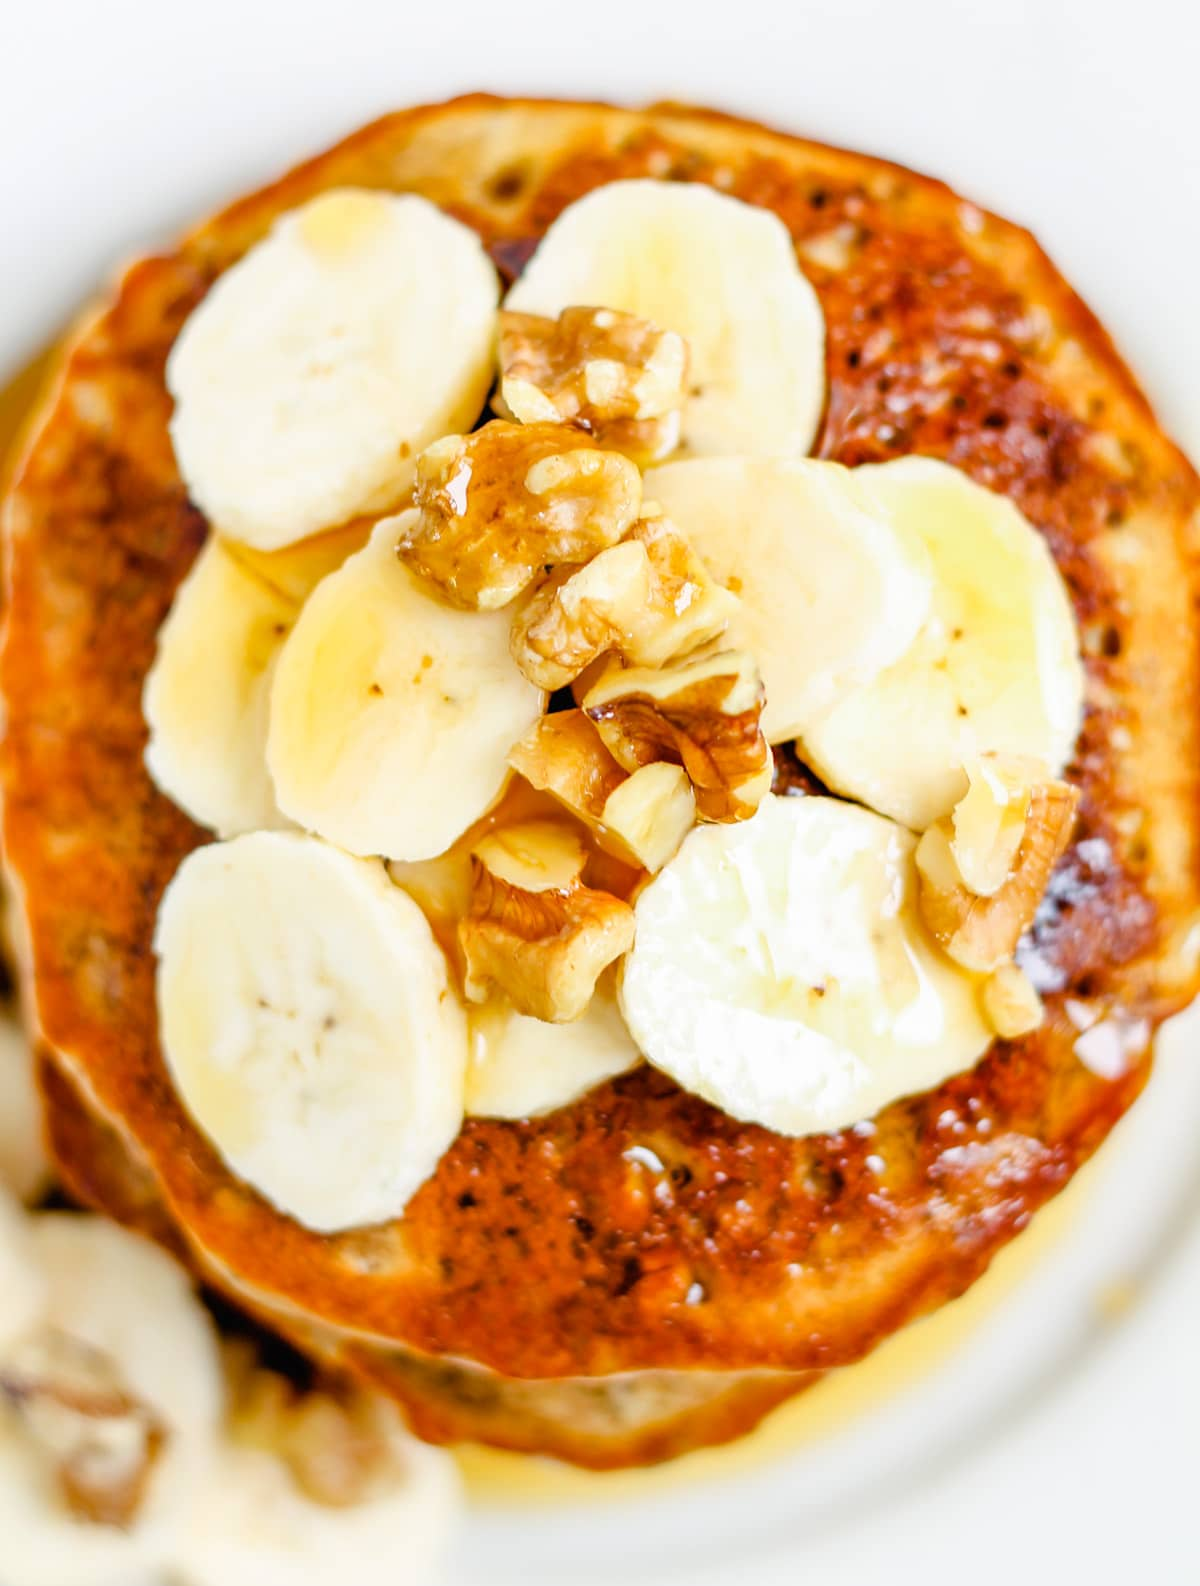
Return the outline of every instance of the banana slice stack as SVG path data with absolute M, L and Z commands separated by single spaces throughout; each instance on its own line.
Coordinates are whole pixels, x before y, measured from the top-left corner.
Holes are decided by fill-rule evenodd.
M 1073 610 L 1045 543 L 1014 507 L 938 461 L 915 458 L 853 470 L 808 457 L 825 404 L 821 306 L 777 217 L 703 187 L 637 181 L 612 183 L 565 209 L 500 307 L 495 274 L 473 233 L 419 198 L 340 190 L 295 211 L 219 281 L 185 326 L 170 360 L 174 442 L 185 481 L 215 530 L 165 622 L 145 694 L 149 769 L 164 792 L 225 840 L 186 859 L 164 898 L 156 942 L 163 1051 L 183 1100 L 232 1168 L 286 1213 L 323 1232 L 395 1217 L 435 1168 L 468 1112 L 519 1118 L 558 1107 L 645 1058 L 726 1112 L 788 1134 L 840 1128 L 972 1064 L 997 1034 L 1016 1038 L 1042 1015 L 1012 956 L 1069 835 L 1075 799 L 1060 777 L 1080 724 L 1083 680 Z M 836 797 L 776 798 L 771 746 L 793 743 Z M 473 429 L 494 380 L 493 419 Z
M 456 1475 L 449 1457 L 410 1438 L 393 1407 L 353 1390 L 297 1392 L 256 1366 L 227 1370 L 214 1328 L 182 1271 L 157 1248 L 98 1218 L 57 1213 L 27 1216 L 0 1190 L 0 1569 L 21 1586 L 147 1586 L 167 1579 L 185 1586 L 295 1586 L 333 1578 L 349 1558 L 362 1585 L 429 1582 L 445 1548 L 457 1506 Z

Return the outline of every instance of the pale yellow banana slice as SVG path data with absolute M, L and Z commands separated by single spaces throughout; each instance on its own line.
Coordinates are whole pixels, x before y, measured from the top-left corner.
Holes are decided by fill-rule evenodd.
M 510 309 L 553 317 L 572 306 L 606 307 L 636 314 L 687 339 L 692 387 L 683 411 L 681 445 L 687 453 L 781 456 L 804 454 L 812 444 L 825 401 L 824 320 L 816 293 L 799 269 L 789 233 L 776 215 L 701 186 L 630 179 L 603 186 L 568 207 L 552 225 L 504 303 Z
M 446 604 L 396 558 L 394 546 L 411 514 L 379 523 L 367 547 L 320 585 L 306 604 L 280 655 L 272 687 L 266 756 L 279 807 L 289 819 L 352 852 L 414 862 L 438 855 L 489 808 L 505 787 L 508 750 L 541 714 L 546 696 L 521 676 L 509 657 L 509 615 L 458 610 Z
M 442 1577 L 443 1558 L 462 1505 L 457 1469 L 446 1452 L 419 1443 L 406 1431 L 397 1406 L 359 1393 L 359 1403 L 342 1393 L 336 1400 L 318 1391 L 308 1391 L 290 1413 L 293 1421 L 302 1419 L 298 1439 L 310 1445 L 302 1462 L 291 1447 L 276 1447 L 268 1436 L 261 1447 L 242 1435 L 224 1443 L 204 1485 L 172 1539 L 170 1580 L 184 1586 L 317 1586 L 348 1576 L 355 1586 L 431 1586 Z M 366 1468 L 356 1472 L 349 1499 L 313 1489 L 310 1477 L 326 1465 L 334 1476 L 357 1464 Z M 348 1408 L 354 1424 L 341 1425 Z
M 211 1322 L 182 1271 L 154 1246 L 98 1218 L 46 1213 L 28 1218 L 0 1194 L 0 1579 L 22 1586 L 298 1586 L 329 1579 L 351 1558 L 357 1586 L 432 1580 L 459 1506 L 457 1475 L 449 1457 L 410 1438 L 395 1406 L 359 1391 L 334 1400 L 317 1389 L 299 1393 L 276 1379 L 287 1437 L 244 1425 L 243 1409 L 268 1377 L 263 1371 L 228 1373 Z M 66 1389 L 69 1379 L 55 1372 L 93 1370 L 131 1399 L 163 1432 L 133 1514 L 122 1525 L 84 1515 L 65 1495 L 62 1460 L 80 1423 L 51 1402 L 33 1416 L 6 1397 L 6 1386 Z M 128 1450 L 127 1428 L 106 1417 L 102 1398 L 79 1471 L 94 1482 L 117 1476 Z M 321 1476 L 341 1477 L 337 1492 Z
M 860 473 L 824 460 L 731 458 L 683 460 L 648 471 L 644 490 L 685 532 L 716 581 L 738 596 L 723 644 L 749 649 L 759 663 L 767 695 L 761 724 L 769 743 L 795 738 L 807 722 L 851 688 L 871 680 L 908 650 L 928 613 L 932 594 L 931 564 L 922 544 L 910 530 L 899 528 L 857 481 Z
M 362 543 L 362 534 L 341 532 L 273 553 L 253 553 L 215 537 L 209 540 L 180 588 L 159 634 L 157 654 L 146 681 L 142 703 L 150 734 L 146 750 L 146 766 L 158 787 L 195 820 L 222 835 L 289 825 L 277 808 L 265 758 L 270 688 L 278 655 L 310 590 Z
M 469 1010 L 470 1052 L 466 1092 L 467 1114 L 504 1118 L 532 1117 L 564 1106 L 605 1081 L 634 1067 L 641 1059 L 611 992 L 600 988 L 580 1018 L 567 1024 L 552 1024 L 517 1013 L 502 996 Z
M 930 1088 L 974 1063 L 992 1040 L 978 1009 L 974 981 L 941 955 L 919 921 L 912 834 L 869 811 L 831 799 L 767 797 L 753 818 L 738 825 L 698 827 L 636 901 L 636 942 L 625 963 L 620 1004 L 632 1036 L 651 1062 L 728 1114 L 791 1136 L 828 1131 L 868 1118 L 895 1099 Z
M 79 1448 L 69 1412 L 8 1404 L 0 1391 L 0 1578 L 29 1586 L 147 1586 L 160 1580 L 188 1506 L 205 1484 L 220 1428 L 223 1392 L 215 1333 L 181 1269 L 152 1244 L 98 1218 L 63 1214 L 42 1214 L 23 1220 L 24 1282 L 36 1285 L 38 1302 L 21 1337 L 0 1335 L 0 1380 L 53 1387 L 61 1362 L 95 1361 L 98 1369 L 151 1416 L 166 1436 L 149 1468 L 133 1515 L 123 1527 L 73 1511 L 59 1460 L 74 1446 L 77 1473 L 94 1483 L 117 1477 L 128 1454 L 126 1427 L 109 1419 L 98 1424 L 88 1456 Z M 11 1302 L 7 1286 L 0 1290 L 0 1312 Z M 4 1263 L 4 1228 L 0 1225 L 0 1268 Z
M 880 510 L 923 541 L 933 566 L 934 590 L 931 610 L 914 643 L 893 665 L 806 724 L 801 734 L 800 752 L 828 785 L 920 831 L 947 814 L 968 790 L 964 767 L 986 753 L 1027 756 L 1057 775 L 1069 759 L 1081 722 L 1084 683 L 1076 625 L 1067 591 L 1043 538 L 1008 500 L 977 485 L 953 467 L 922 457 L 856 469 L 858 482 L 878 498 Z
M 454 1138 L 461 1124 L 467 1047 L 465 1020 L 449 985 L 446 960 L 417 904 L 388 880 L 384 867 L 296 833 L 255 833 L 197 850 L 186 859 L 164 895 L 157 930 L 159 1020 L 166 1060 L 184 1103 L 232 1169 L 285 1212 L 312 1228 L 327 1232 L 397 1216 Z
M 469 429 L 483 405 L 491 379 L 498 287 L 495 272 L 476 234 L 419 196 L 345 189 L 329 192 L 279 219 L 269 235 L 220 278 L 186 323 L 167 362 L 167 382 L 176 404 L 171 433 L 182 474 L 196 503 L 222 533 L 263 550 L 279 548 L 363 513 L 389 509 L 401 501 L 412 482 L 415 455 L 443 433 Z

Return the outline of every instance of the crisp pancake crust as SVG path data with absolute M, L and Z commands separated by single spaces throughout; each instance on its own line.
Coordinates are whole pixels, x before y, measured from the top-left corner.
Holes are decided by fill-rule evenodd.
M 474 99 L 388 118 L 194 232 L 175 253 L 137 264 L 78 340 L 8 508 L 10 607 L 0 681 L 10 719 L 4 753 L 5 843 L 28 913 L 31 1005 L 46 1041 L 138 1142 L 187 1235 L 251 1287 L 337 1324 L 530 1378 L 683 1367 L 809 1369 L 852 1361 L 905 1321 L 961 1292 L 1097 1146 L 1143 1085 L 1149 1055 L 1105 1079 L 1077 1060 L 1068 999 L 1156 1023 L 1196 991 L 1195 926 L 1200 907 L 1196 811 L 1200 791 L 1195 474 L 1166 438 L 1104 333 L 1025 233 L 896 167 L 692 111 L 639 112 Z M 1027 946 L 1026 963 L 1048 998 L 1046 1026 L 1021 1042 L 997 1042 L 974 1071 L 887 1109 L 870 1128 L 796 1141 L 729 1119 L 646 1067 L 528 1124 L 471 1120 L 400 1222 L 328 1238 L 285 1219 L 229 1174 L 173 1096 L 156 1043 L 152 936 L 157 900 L 183 854 L 206 836 L 154 791 L 143 770 L 140 692 L 159 624 L 206 531 L 181 486 L 168 443 L 163 364 L 175 333 L 214 277 L 260 236 L 277 213 L 334 184 L 355 183 L 421 191 L 478 229 L 510 276 L 562 205 L 599 183 L 632 174 L 709 182 L 779 213 L 795 237 L 828 319 L 830 396 L 819 452 L 852 464 L 916 451 L 946 458 L 1015 501 L 1046 537 L 1072 591 L 1087 654 L 1088 715 L 1070 776 L 1083 790 L 1080 824 Z M 779 786 L 803 785 L 803 772 L 781 755 Z M 662 1160 L 661 1176 L 628 1154 L 636 1144 Z

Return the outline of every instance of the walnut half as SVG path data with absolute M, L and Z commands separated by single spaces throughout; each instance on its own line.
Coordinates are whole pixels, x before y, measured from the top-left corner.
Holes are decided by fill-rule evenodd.
M 683 338 L 634 315 L 606 308 L 568 307 L 555 319 L 510 311 L 500 313 L 499 355 L 501 376 L 500 398 L 507 411 L 520 422 L 565 422 L 580 425 L 604 445 L 624 453 L 643 466 L 667 456 L 679 443 L 681 409 L 687 389 L 688 351 Z
M 625 862 L 655 873 L 672 857 L 695 821 L 695 800 L 686 773 L 677 765 L 660 762 L 644 766 L 630 774 L 609 753 L 591 721 L 581 710 L 567 710 L 540 718 L 510 752 L 509 763 L 535 788 L 550 793 L 592 830 L 599 845 Z
M 155 1411 L 127 1390 L 111 1357 L 58 1330 L 48 1327 L 25 1339 L 0 1362 L 0 1400 L 10 1403 L 26 1436 L 50 1466 L 66 1506 L 77 1519 L 96 1524 L 127 1529 L 137 1516 L 152 1470 L 165 1447 L 168 1431 Z
M 464 991 L 474 1001 L 484 1001 L 493 986 L 505 993 L 517 1011 L 553 1024 L 578 1019 L 589 1005 L 601 972 L 633 945 L 634 910 L 619 898 L 584 885 L 581 878 L 586 856 L 579 836 L 563 825 L 543 820 L 500 829 L 481 840 L 472 851 L 472 893 L 468 916 L 459 923 L 459 937 L 467 967 Z
M 1011 959 L 1021 935 L 1031 924 L 1054 867 L 1070 840 L 1079 798 L 1078 789 L 1048 777 L 1027 788 L 1020 832 L 1002 881 L 986 896 L 967 885 L 962 858 L 964 831 L 955 827 L 955 812 L 928 829 L 919 842 L 915 855 L 919 878 L 919 909 L 926 925 L 945 953 L 970 971 L 989 974 Z M 967 874 L 980 875 L 991 885 L 995 848 L 990 843 L 966 861 Z
M 611 650 L 633 665 L 656 667 L 690 653 L 723 633 L 738 604 L 735 597 L 712 580 L 684 533 L 650 503 L 626 541 L 601 552 L 582 569 L 553 578 L 535 592 L 513 621 L 512 654 L 522 673 L 538 687 L 551 691 L 566 686 L 599 656 Z
M 582 706 L 617 762 L 630 771 L 661 760 L 681 764 L 693 786 L 697 811 L 702 819 L 717 822 L 738 821 L 752 815 L 771 785 L 773 766 L 770 750 L 759 726 L 765 696 L 757 666 L 748 651 L 729 650 L 657 671 L 644 668 L 611 668 L 587 691 Z
M 452 604 L 468 609 L 493 610 L 508 604 L 549 567 L 584 564 L 600 551 L 622 539 L 637 518 L 641 503 L 641 478 L 635 466 L 619 453 L 600 449 L 591 437 L 558 424 L 520 425 L 495 420 L 469 435 L 445 437 L 418 458 L 414 498 L 418 515 L 406 521 L 396 553 L 416 572 L 433 583 Z

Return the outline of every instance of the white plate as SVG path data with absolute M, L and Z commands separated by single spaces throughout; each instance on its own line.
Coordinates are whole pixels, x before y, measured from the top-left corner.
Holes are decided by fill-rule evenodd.
M 1006 0 L 781 1 L 610 0 L 603 6 L 462 0 L 450 6 L 357 0 L 209 0 L 201 8 L 110 0 L 105 5 L 28 4 L 8 20 L 0 125 L 5 248 L 0 251 L 0 364 L 11 366 L 36 349 L 117 261 L 382 110 L 475 87 L 640 101 L 668 96 L 710 103 L 915 165 L 1032 228 L 1115 334 L 1177 438 L 1200 452 L 1200 316 L 1194 308 L 1200 240 L 1200 142 L 1194 116 L 1198 13 L 1163 0 Z M 1071 1194 L 967 1300 L 893 1345 L 866 1372 L 867 1406 L 849 1415 L 842 1388 L 784 1413 L 776 1456 L 729 1467 L 704 1455 L 668 1477 L 600 1484 L 597 1496 L 489 1498 L 475 1510 L 455 1561 L 455 1586 L 765 1585 L 820 1579 L 923 1582 L 954 1572 L 974 1583 L 1051 1580 L 1060 1569 L 1103 1586 L 1140 1572 L 1164 1586 L 1200 1580 L 1193 1539 L 1200 1291 L 1200 1070 L 1194 1021 L 1169 1043 L 1150 1091 Z

